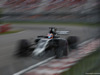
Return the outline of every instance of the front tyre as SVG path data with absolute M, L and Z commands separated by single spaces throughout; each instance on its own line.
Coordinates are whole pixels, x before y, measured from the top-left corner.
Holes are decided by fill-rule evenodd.
M 64 50 L 60 49 L 57 49 L 55 52 L 56 58 L 60 58 L 64 56 Z
M 30 45 L 28 40 L 24 39 L 22 41 L 21 39 L 18 43 L 17 54 L 17 55 L 22 56 L 28 56 L 29 52 L 29 47 Z

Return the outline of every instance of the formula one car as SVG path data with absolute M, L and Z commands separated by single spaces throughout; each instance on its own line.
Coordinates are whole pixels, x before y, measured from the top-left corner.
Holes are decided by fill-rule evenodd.
M 25 39 L 19 41 L 18 45 L 17 54 L 21 56 L 33 55 L 31 56 L 34 57 L 41 57 L 39 58 L 45 57 L 49 55 L 55 55 L 56 58 L 61 58 L 59 57 L 67 56 L 71 48 L 72 49 L 77 47 L 77 43 L 78 39 L 76 36 L 70 36 L 66 39 L 62 38 L 59 38 L 61 37 L 57 35 L 63 34 L 67 34 L 70 32 L 68 31 L 56 31 L 58 30 L 54 27 L 50 27 L 50 28 L 49 32 L 47 36 L 38 36 L 37 39 L 34 40 L 34 42 L 29 41 Z

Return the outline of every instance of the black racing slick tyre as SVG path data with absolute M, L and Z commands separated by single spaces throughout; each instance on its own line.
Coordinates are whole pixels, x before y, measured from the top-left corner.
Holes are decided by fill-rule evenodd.
M 57 59 L 63 57 L 64 54 L 64 50 L 60 49 L 57 49 L 55 52 L 56 57 L 55 58 Z
M 17 54 L 17 55 L 22 56 L 28 56 L 28 55 L 29 51 L 28 53 L 29 49 L 29 45 L 30 47 L 29 42 L 29 41 L 25 39 L 22 39 L 24 40 L 20 40 L 18 43 Z
M 78 37 L 74 36 L 69 36 L 67 40 L 68 42 L 69 47 L 72 49 L 78 48 L 77 47 Z

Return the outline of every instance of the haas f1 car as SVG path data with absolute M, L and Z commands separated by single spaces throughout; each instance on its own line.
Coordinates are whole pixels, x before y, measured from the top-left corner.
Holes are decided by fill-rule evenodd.
M 70 32 L 68 31 L 56 31 L 58 30 L 54 27 L 50 27 L 49 30 L 50 28 L 48 35 L 46 36 L 37 36 L 37 40 L 36 38 L 33 42 L 25 39 L 23 39 L 18 42 L 17 55 L 22 56 L 33 55 L 31 56 L 35 58 L 36 57 L 42 58 L 50 55 L 54 55 L 56 58 L 60 58 L 64 56 L 67 56 L 70 51 L 71 50 L 77 47 L 78 38 L 75 36 L 70 36 L 66 39 L 62 38 L 61 39 L 59 35 L 63 34 L 67 34 Z

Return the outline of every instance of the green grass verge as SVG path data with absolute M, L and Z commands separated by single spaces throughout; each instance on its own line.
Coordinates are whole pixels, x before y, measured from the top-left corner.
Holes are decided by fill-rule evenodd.
M 23 30 L 16 30 L 14 31 L 9 31 L 2 33 L 0 33 L 0 35 L 10 34 L 15 33 L 22 31 Z
M 48 22 L 50 21 L 42 22 L 43 21 L 39 22 L 27 21 L 18 21 L 20 22 L 16 21 L 11 21 L 13 22 L 5 22 L 7 23 L 20 24 L 40 24 L 47 25 L 45 24 L 58 25 L 71 25 L 84 26 L 100 26 L 100 23 L 88 23 L 76 22 Z
M 72 68 L 67 71 L 62 73 L 61 75 L 93 75 L 91 74 L 86 74 L 88 73 L 100 73 L 100 48 L 98 49 L 97 50 L 97 51 L 88 56 L 87 56 L 79 61 L 76 65 L 72 66 Z M 99 74 L 99 75 L 100 75 L 100 74 Z

